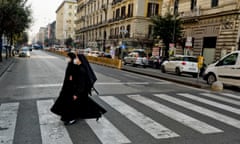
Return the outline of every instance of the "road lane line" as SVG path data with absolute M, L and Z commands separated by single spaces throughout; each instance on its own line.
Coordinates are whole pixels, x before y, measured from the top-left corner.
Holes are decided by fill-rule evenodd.
M 190 99 L 197 101 L 213 106 L 227 111 L 240 115 L 240 109 L 235 108 L 224 104 L 219 103 L 209 100 L 208 100 L 204 98 L 198 97 L 197 96 L 185 93 L 178 93 L 180 94 L 176 94 Z
M 178 137 L 179 135 L 167 128 L 153 120 L 149 117 L 146 116 L 135 109 L 128 105 L 116 98 L 112 96 L 105 96 L 100 98 L 107 103 L 116 110 L 122 114 L 138 126 L 154 137 L 154 138 L 159 139 L 167 138 Z
M 95 85 L 145 85 L 154 84 L 158 85 L 169 84 L 169 82 L 96 82 Z M 18 86 L 15 88 L 19 89 L 32 88 L 41 88 L 48 87 L 46 88 L 51 87 L 58 87 L 62 86 L 62 83 L 58 83 L 54 84 L 41 84 L 25 85 Z
M 14 133 L 16 125 L 17 115 L 19 107 L 19 103 L 7 103 L 3 104 L 0 104 L 0 143 L 3 144 L 12 144 L 13 142 L 14 137 Z
M 218 95 L 207 93 L 202 93 L 201 95 L 211 98 L 213 98 L 221 101 L 226 102 L 240 106 L 240 102 L 235 100 L 230 99 L 218 96 Z
M 231 98 L 239 99 L 240 101 L 240 96 L 234 95 L 235 94 L 226 93 L 222 93 L 220 94 Z
M 139 95 L 128 95 L 128 97 L 151 108 L 156 111 L 160 113 L 165 115 L 165 116 L 169 117 L 174 120 L 179 122 L 186 126 L 191 128 L 203 134 L 206 134 L 223 132 L 223 131 L 219 129 L 209 125 L 196 119 L 189 116 L 183 113 L 177 111 L 164 105 L 163 105 L 152 100 Z
M 50 109 L 54 102 L 53 100 L 39 100 L 37 101 L 38 113 L 39 117 L 41 134 L 42 140 L 42 144 L 72 144 L 71 138 L 70 138 L 68 133 L 61 121 L 60 123 L 59 117 L 50 112 Z
M 103 144 L 122 144 L 131 143 L 131 141 L 123 134 L 109 121 L 104 117 L 102 117 L 97 123 L 95 119 L 87 119 L 86 121 L 91 128 Z
M 236 128 L 240 129 L 240 121 L 236 119 L 230 117 L 219 113 L 208 109 L 206 108 L 195 105 L 188 102 L 186 102 L 180 99 L 176 98 L 163 94 L 155 94 L 154 96 L 165 100 L 178 105 L 185 108 L 196 112 L 209 117 L 221 122 L 227 124 Z

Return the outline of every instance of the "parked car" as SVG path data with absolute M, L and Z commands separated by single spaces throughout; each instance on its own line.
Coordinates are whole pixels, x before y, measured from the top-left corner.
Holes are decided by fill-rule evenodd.
M 99 51 L 92 51 L 87 55 L 90 56 L 97 57 L 102 56 L 103 52 Z
M 191 74 L 193 77 L 197 77 L 198 75 L 198 61 L 197 57 L 184 55 L 177 55 L 173 57 L 171 57 L 167 60 L 164 61 L 161 66 L 161 70 L 163 73 L 168 72 L 174 72 L 178 75 L 181 75 L 183 73 L 187 74 Z
M 32 51 L 32 49 L 26 46 L 23 47 L 19 49 L 19 54 L 18 52 L 19 57 L 30 57 L 30 51 Z
M 160 66 L 162 62 L 162 57 L 158 56 L 151 56 L 148 61 L 148 65 L 153 68 L 157 68 L 156 69 L 160 68 Z
M 207 81 L 208 84 L 211 84 L 216 81 L 220 81 L 224 84 L 240 87 L 240 51 L 234 51 L 221 58 L 220 60 L 214 63 L 207 66 L 203 75 L 203 79 Z
M 144 68 L 148 66 L 148 61 L 146 53 L 143 51 L 134 51 L 128 54 L 128 55 L 124 57 L 123 61 L 124 65 L 129 64 L 131 64 L 133 66 L 137 66 L 139 65 L 144 67 Z

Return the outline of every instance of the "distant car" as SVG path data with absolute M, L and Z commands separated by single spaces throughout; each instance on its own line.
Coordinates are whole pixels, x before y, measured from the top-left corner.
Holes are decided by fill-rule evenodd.
M 160 68 L 160 66 L 162 62 L 162 57 L 158 56 L 151 56 L 148 61 L 148 65 L 153 68 L 157 68 L 156 69 Z
M 92 51 L 87 55 L 90 56 L 97 57 L 102 56 L 103 52 L 97 51 Z
M 31 51 L 33 50 L 26 46 L 23 47 L 19 49 L 19 55 L 18 53 L 19 57 L 30 57 L 30 51 Z
M 128 55 L 124 57 L 123 61 L 124 65 L 129 64 L 131 64 L 133 66 L 137 66 L 139 65 L 144 67 L 144 68 L 148 66 L 148 60 L 145 52 L 143 51 L 134 51 L 128 54 Z
M 198 61 L 197 57 L 191 56 L 181 55 L 177 55 L 173 57 L 171 57 L 167 60 L 164 61 L 161 66 L 161 70 L 163 73 L 168 72 L 175 72 L 177 75 L 181 75 L 183 73 L 187 74 L 191 74 L 193 77 L 197 77 L 198 73 Z

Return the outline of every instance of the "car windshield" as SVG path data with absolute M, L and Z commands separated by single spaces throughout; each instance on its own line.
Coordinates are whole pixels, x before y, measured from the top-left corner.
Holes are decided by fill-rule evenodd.
M 30 50 L 26 47 L 24 47 L 20 50 L 23 51 L 27 51 Z

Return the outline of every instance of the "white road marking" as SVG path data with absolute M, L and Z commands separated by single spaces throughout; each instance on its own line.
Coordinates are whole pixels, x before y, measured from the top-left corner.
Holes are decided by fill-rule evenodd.
M 39 100 L 37 101 L 38 113 L 39 117 L 41 134 L 42 140 L 42 144 L 72 144 L 71 138 L 70 138 L 68 133 L 61 121 L 60 123 L 59 117 L 50 112 L 50 109 L 54 102 L 53 100 Z
M 161 113 L 168 117 L 181 123 L 203 134 L 216 133 L 223 132 L 223 131 L 198 120 L 187 115 L 177 111 L 164 105 L 163 105 L 152 100 L 139 95 L 129 95 L 130 98 L 151 108 L 156 111 Z
M 235 100 L 230 99 L 218 96 L 218 95 L 207 93 L 202 93 L 204 94 L 200 94 L 205 96 L 208 97 L 213 98 L 221 101 L 230 103 L 240 106 L 240 102 Z
M 96 82 L 95 85 L 144 85 L 155 84 L 160 85 L 165 84 L 169 84 L 169 82 Z M 30 88 L 37 88 L 52 87 L 58 87 L 62 86 L 62 83 L 58 83 L 54 84 L 41 84 L 25 85 L 18 86 L 15 88 L 19 89 Z
M 221 95 L 224 95 L 231 98 L 239 99 L 240 101 L 240 96 L 238 95 L 239 96 L 228 93 L 221 93 Z
M 204 98 L 198 97 L 190 94 L 184 93 L 179 93 L 178 95 L 191 99 L 197 101 L 213 106 L 227 111 L 238 114 L 240 115 L 240 109 L 235 108 L 230 106 L 219 103 L 209 100 L 208 100 Z
M 201 107 L 184 101 L 177 98 L 172 97 L 164 94 L 155 94 L 155 96 L 170 102 L 178 105 L 187 109 L 194 111 L 203 115 L 205 115 L 223 123 L 225 123 L 236 128 L 239 128 L 240 130 L 240 121 L 236 119 L 230 117 L 219 113 L 217 112 L 212 111 L 206 108 Z
M 86 121 L 91 128 L 103 144 L 119 144 L 130 143 L 131 141 L 123 134 L 109 121 L 104 117 L 102 117 L 97 123 L 95 119 L 87 119 Z
M 106 96 L 104 97 L 100 97 L 100 98 L 111 106 L 125 116 L 134 123 L 147 132 L 155 138 L 158 139 L 167 138 L 178 137 L 179 135 L 172 131 L 148 117 L 141 113 L 135 109 L 128 105 L 116 98 L 112 96 Z
M 14 133 L 16 125 L 17 116 L 19 105 L 19 103 L 7 103 L 5 104 L 1 104 L 0 107 L 0 139 L 0 143 L 3 144 L 11 144 L 13 143 Z

